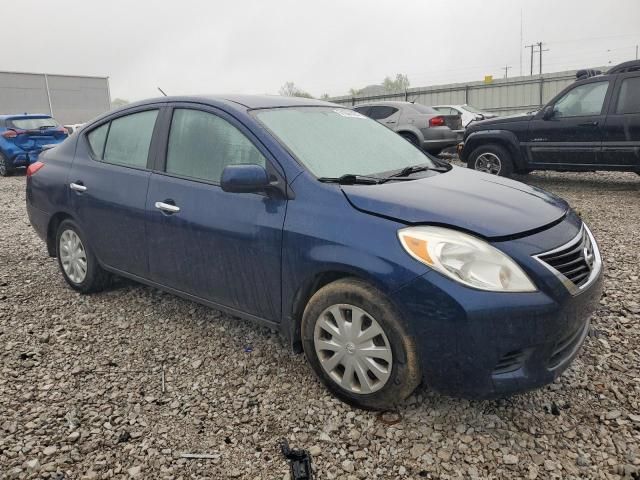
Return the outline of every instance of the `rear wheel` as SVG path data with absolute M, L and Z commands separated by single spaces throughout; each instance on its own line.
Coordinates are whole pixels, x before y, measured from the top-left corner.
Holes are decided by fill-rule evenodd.
M 513 172 L 513 163 L 510 154 L 505 148 L 500 145 L 492 144 L 477 147 L 470 155 L 468 161 L 468 167 L 476 170 L 495 175 L 504 176 L 510 176 Z
M 102 290 L 109 283 L 109 274 L 102 269 L 93 253 L 87 244 L 84 236 L 77 224 L 71 220 L 67 219 L 62 222 L 58 228 L 56 239 L 58 264 L 67 283 L 74 289 L 83 293 L 88 293 Z
M 342 279 L 327 285 L 314 294 L 304 311 L 302 323 L 302 337 L 305 354 L 315 373 L 331 393 L 344 402 L 360 408 L 378 410 L 393 408 L 413 392 L 421 380 L 418 358 L 413 340 L 407 333 L 396 310 L 381 291 L 358 279 Z
M 0 176 L 6 177 L 11 175 L 12 171 L 14 171 L 10 168 L 8 159 L 3 155 L 5 154 L 0 153 Z
M 418 138 L 414 135 L 410 133 L 400 133 L 401 138 L 402 137 L 410 143 L 418 148 L 420 148 L 419 142 Z

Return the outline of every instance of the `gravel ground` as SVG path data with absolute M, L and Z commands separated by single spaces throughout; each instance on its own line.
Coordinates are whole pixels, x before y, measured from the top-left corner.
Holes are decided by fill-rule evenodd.
M 292 446 L 311 448 L 318 479 L 459 478 L 640 478 L 640 177 L 634 174 L 601 173 L 591 174 L 535 173 L 522 179 L 566 197 L 588 222 L 599 240 L 606 264 L 606 292 L 593 321 L 593 329 L 578 360 L 556 383 L 539 391 L 499 401 L 472 402 L 444 397 L 422 388 L 399 410 L 400 422 L 389 426 L 391 418 L 350 408 L 329 396 L 315 379 L 303 356 L 290 354 L 286 342 L 275 333 L 153 289 L 122 281 L 105 293 L 88 296 L 77 295 L 65 285 L 54 260 L 47 257 L 45 247 L 28 224 L 24 204 L 24 176 L 0 179 L 0 478 L 98 479 L 103 478 L 223 478 L 288 479 L 287 466 L 275 449 L 279 438 L 287 436 Z M 203 460 L 180 459 L 182 453 L 210 453 L 214 458 Z M 162 391 L 163 370 L 166 388 Z

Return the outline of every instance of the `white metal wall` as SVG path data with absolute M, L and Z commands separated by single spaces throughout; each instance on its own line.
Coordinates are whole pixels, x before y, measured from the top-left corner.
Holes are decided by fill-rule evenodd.
M 534 110 L 545 104 L 568 85 L 575 81 L 576 70 L 563 72 L 545 74 L 541 76 L 516 77 L 507 79 L 495 79 L 492 83 L 476 82 L 411 88 L 404 92 L 377 96 L 357 97 L 346 96 L 334 97 L 330 101 L 342 104 L 355 105 L 375 101 L 413 101 L 428 106 L 446 104 L 468 104 L 483 110 L 493 112 L 499 115 L 504 115 Z
M 39 113 L 52 114 L 60 123 L 67 124 L 83 123 L 109 110 L 111 101 L 110 96 L 108 78 L 37 74 L 31 73 L 7 72 L 0 72 L 0 114 L 33 113 Z

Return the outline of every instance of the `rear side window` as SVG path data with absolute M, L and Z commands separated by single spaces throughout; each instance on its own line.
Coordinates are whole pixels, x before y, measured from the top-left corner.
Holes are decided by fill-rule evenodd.
M 107 123 L 90 132 L 87 136 L 89 143 L 93 153 L 97 158 L 102 159 L 104 154 L 104 149 L 106 141 L 108 131 L 110 123 Z
M 213 114 L 203 111 L 188 109 L 176 109 L 173 115 L 167 152 L 166 173 L 212 182 L 219 183 L 223 170 L 227 165 L 238 164 L 254 164 L 266 166 L 266 160 L 249 139 L 234 126 L 227 121 Z
M 369 112 L 368 116 L 373 119 L 378 120 L 384 119 L 389 117 L 398 111 L 398 109 L 393 107 L 387 106 L 372 106 Z
M 94 155 L 104 162 L 146 169 L 149 150 L 153 132 L 158 114 L 158 110 L 151 110 L 120 117 L 90 132 L 87 137 Z
M 358 107 L 353 109 L 355 110 L 355 111 L 362 114 L 366 116 L 369 116 L 369 113 L 370 107 Z
M 616 108 L 616 113 L 621 114 L 640 113 L 640 77 L 631 77 L 623 80 L 621 86 Z

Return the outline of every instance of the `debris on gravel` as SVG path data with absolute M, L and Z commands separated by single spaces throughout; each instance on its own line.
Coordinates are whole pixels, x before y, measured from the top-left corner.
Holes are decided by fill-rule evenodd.
M 535 173 L 518 179 L 565 197 L 592 228 L 605 258 L 605 291 L 583 350 L 571 368 L 553 384 L 540 390 L 497 401 L 470 401 L 444 397 L 422 386 L 400 409 L 397 423 L 387 424 L 376 413 L 356 410 L 336 400 L 317 382 L 303 356 L 291 353 L 285 340 L 272 331 L 147 287 L 122 280 L 105 292 L 84 297 L 68 288 L 41 240 L 30 227 L 25 210 L 24 175 L 0 179 L 0 479 L 200 479 L 204 478 L 287 479 L 289 469 L 278 450 L 279 439 L 285 437 L 298 447 L 310 450 L 318 479 L 363 479 L 556 478 L 639 479 L 640 471 L 640 176 L 627 173 Z M 184 453 L 203 454 L 203 458 L 182 458 Z

